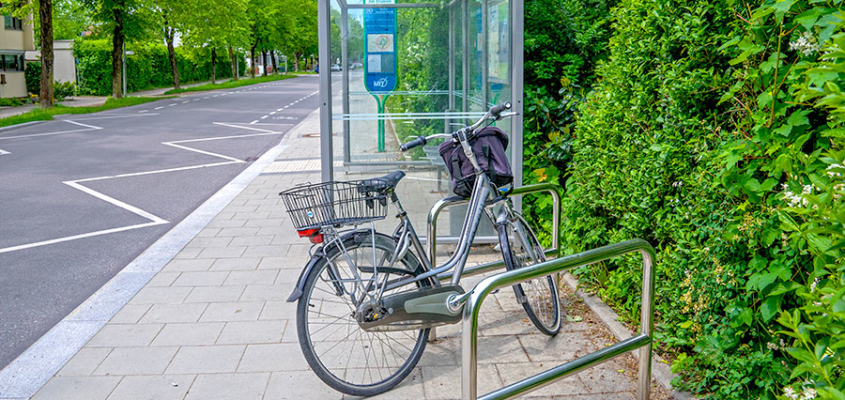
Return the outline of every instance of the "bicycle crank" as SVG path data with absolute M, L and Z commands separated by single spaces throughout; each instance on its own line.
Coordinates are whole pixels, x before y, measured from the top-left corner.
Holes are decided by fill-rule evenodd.
M 462 319 L 461 312 L 453 313 L 446 304 L 450 296 L 464 294 L 463 288 L 456 286 L 444 286 L 434 288 L 426 288 L 394 294 L 386 296 L 378 303 L 365 303 L 358 307 L 353 315 L 361 328 L 367 331 L 387 331 L 416 330 L 457 323 Z

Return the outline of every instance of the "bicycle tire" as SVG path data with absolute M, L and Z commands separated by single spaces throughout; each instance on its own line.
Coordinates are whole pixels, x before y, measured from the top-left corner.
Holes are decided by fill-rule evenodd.
M 549 336 L 554 336 L 559 332 L 561 324 L 560 302 L 552 275 L 520 283 L 512 287 L 517 299 L 522 305 L 532 323 L 543 333 Z M 522 216 L 517 214 L 515 219 L 502 224 L 497 227 L 503 256 L 507 270 L 519 269 L 545 261 L 545 255 L 536 236 Z M 515 224 L 520 224 L 530 244 L 524 244 L 521 236 L 515 230 Z M 532 246 L 536 257 L 532 258 L 526 250 L 527 245 Z
M 362 330 L 352 315 L 322 313 L 326 307 L 334 307 L 349 312 L 335 303 L 342 302 L 345 298 L 332 291 L 334 283 L 329 267 L 332 263 L 345 262 L 346 256 L 335 246 L 327 250 L 323 260 L 310 272 L 297 307 L 297 328 L 300 346 L 309 365 L 318 377 L 329 386 L 347 395 L 368 397 L 384 393 L 396 386 L 410 374 L 421 357 L 426 345 L 430 329 L 421 329 L 413 336 L 410 331 L 384 332 L 369 332 Z M 359 250 L 364 254 L 372 255 L 373 243 L 371 234 L 362 235 L 353 233 L 343 239 L 347 254 Z M 400 262 L 408 274 L 397 271 L 378 273 L 383 274 L 412 276 L 418 272 L 419 260 L 409 251 Z M 391 255 L 397 244 L 396 239 L 377 233 L 375 243 L 376 251 Z M 327 343 L 317 342 L 322 330 L 343 329 L 347 329 L 337 337 L 345 335 L 342 339 Z M 377 355 L 376 344 L 385 352 L 385 343 L 394 353 Z M 334 319 L 339 327 L 329 327 L 328 323 L 319 320 L 324 318 Z M 364 367 L 349 366 L 352 360 L 360 361 L 363 355 Z M 362 262 L 369 256 L 355 261 L 363 279 Z M 417 282 L 417 287 L 431 286 L 429 279 Z M 377 380 L 373 375 L 373 370 L 368 370 L 371 362 L 376 364 Z M 345 306 L 353 310 L 354 305 L 348 297 Z M 399 344 L 399 351 L 390 348 L 391 344 Z M 343 274 L 343 265 L 335 269 Z M 397 364 L 391 367 L 389 357 Z M 382 362 L 386 365 L 383 369 L 377 365 Z M 312 324 L 310 317 L 316 317 Z

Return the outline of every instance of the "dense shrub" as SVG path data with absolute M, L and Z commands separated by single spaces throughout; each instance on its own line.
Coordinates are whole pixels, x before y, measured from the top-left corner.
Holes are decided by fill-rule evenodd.
M 68 97 L 76 96 L 76 85 L 72 82 L 61 82 L 57 81 L 54 85 L 54 96 L 56 100 L 62 100 Z
M 575 127 L 577 106 L 595 82 L 594 67 L 606 57 L 610 30 L 610 9 L 618 2 L 614 0 L 531 0 L 525 3 L 525 97 L 523 169 L 525 183 L 550 182 L 563 185 L 572 155 L 573 131 Z M 536 229 L 544 243 L 551 239 L 547 234 L 551 231 L 553 202 L 547 196 L 529 197 L 525 199 L 524 213 L 541 228 Z
M 845 74 L 843 16 L 835 4 L 815 1 L 767 1 L 760 8 L 733 1 L 624 0 L 612 11 L 613 35 L 608 44 L 610 55 L 596 70 L 598 82 L 579 110 L 565 202 L 564 245 L 574 252 L 637 237 L 647 239 L 658 248 L 657 327 L 660 348 L 677 354 L 672 368 L 684 378 L 675 383 L 709 399 L 843 397 L 842 350 L 845 346 L 845 290 L 842 283 L 845 211 L 843 207 L 843 95 L 840 89 Z M 639 306 L 639 261 L 629 259 L 580 268 L 581 281 L 593 287 L 629 321 L 637 321 Z
M 40 93 L 41 71 L 41 62 L 27 62 L 25 65 L 25 80 L 28 93 L 36 94 Z
M 833 399 L 845 399 L 845 356 L 845 309 L 843 273 L 845 269 L 845 216 L 843 167 L 845 156 L 845 97 L 840 89 L 845 79 L 845 16 L 838 2 L 802 1 L 765 1 L 762 6 L 747 13 L 746 21 L 736 22 L 744 31 L 723 46 L 738 55 L 729 63 L 736 66 L 735 82 L 720 100 L 733 105 L 738 128 L 725 138 L 722 149 L 724 168 L 720 175 L 723 187 L 738 200 L 756 206 L 747 208 L 748 216 L 763 223 L 756 236 L 768 251 L 758 252 L 746 271 L 749 296 L 747 306 L 753 312 L 752 323 L 770 326 L 775 316 L 781 327 L 770 328 L 767 346 L 776 358 L 788 355 L 794 362 L 788 385 L 775 392 L 789 399 L 817 397 Z M 746 235 L 733 224 L 726 232 L 727 238 Z M 781 246 L 771 246 L 780 240 Z
M 163 44 L 153 43 L 137 43 L 128 45 L 127 50 L 133 51 L 134 55 L 128 56 L 126 68 L 127 78 L 127 90 L 131 92 L 173 85 L 167 49 Z M 79 60 L 78 71 L 79 77 L 78 88 L 79 94 L 108 95 L 112 92 L 111 70 L 111 53 L 112 45 L 109 40 L 77 40 L 74 46 L 74 54 Z M 202 81 L 211 79 L 211 57 L 198 57 L 192 52 L 183 48 L 176 48 L 177 67 L 180 75 L 180 82 Z M 217 57 L 217 77 L 223 79 L 231 77 L 231 70 L 228 57 Z M 236 53 L 240 66 L 240 71 L 246 70 L 242 53 Z

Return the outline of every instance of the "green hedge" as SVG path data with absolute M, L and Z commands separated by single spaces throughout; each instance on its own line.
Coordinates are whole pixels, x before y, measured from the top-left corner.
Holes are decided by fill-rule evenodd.
M 127 51 L 131 51 L 135 54 L 127 57 L 127 88 L 129 92 L 172 86 L 172 78 L 167 49 L 163 44 L 151 43 L 135 43 L 127 46 Z M 111 40 L 77 40 L 74 46 L 74 53 L 78 60 L 79 85 L 78 93 L 103 96 L 112 94 L 111 81 Z M 205 81 L 211 79 L 211 63 L 210 56 L 199 57 L 194 49 L 176 48 L 177 67 L 180 75 L 180 82 Z M 218 57 L 217 68 L 217 78 L 224 79 L 232 77 L 228 55 L 220 53 Z M 242 53 L 236 53 L 240 66 L 240 71 L 246 71 L 245 61 Z
M 845 252 L 845 190 L 843 160 L 845 156 L 845 95 L 840 89 L 845 81 L 845 25 L 838 1 L 722 1 L 623 0 L 611 10 L 612 29 L 607 59 L 596 68 L 597 82 L 581 106 L 571 145 L 572 160 L 565 172 L 567 194 L 564 203 L 564 244 L 572 253 L 637 237 L 650 241 L 658 249 L 657 324 L 658 347 L 671 355 L 673 370 L 682 376 L 676 384 L 707 399 L 845 398 L 843 350 L 845 346 Z M 580 268 L 576 273 L 633 325 L 638 321 L 640 283 L 639 260 L 631 258 Z

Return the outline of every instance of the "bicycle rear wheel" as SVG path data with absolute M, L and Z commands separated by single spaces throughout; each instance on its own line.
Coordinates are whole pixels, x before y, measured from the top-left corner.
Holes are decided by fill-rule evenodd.
M 355 396 L 372 396 L 386 392 L 401 382 L 412 371 L 424 351 L 429 333 L 429 328 L 412 331 L 368 332 L 361 328 L 354 315 L 360 303 L 356 304 L 348 293 L 353 292 L 356 284 L 352 268 L 356 268 L 365 288 L 369 284 L 366 280 L 371 278 L 374 264 L 378 266 L 378 280 L 382 283 L 386 277 L 390 281 L 417 274 L 420 263 L 410 251 L 392 268 L 387 270 L 387 264 L 397 245 L 396 241 L 388 236 L 377 234 L 374 242 L 370 234 L 352 234 L 344 239 L 345 254 L 335 246 L 328 246 L 324 260 L 310 272 L 297 308 L 297 326 L 300 345 L 307 361 L 317 376 L 331 387 L 343 393 Z M 430 281 L 424 280 L 412 285 L 385 292 L 384 295 L 417 287 L 430 286 Z
M 527 281 L 513 286 L 517 299 L 522 305 L 533 324 L 543 333 L 550 336 L 556 335 L 560 329 L 561 320 L 559 298 L 552 276 L 546 276 Z M 512 270 L 531 266 L 546 260 L 542 247 L 530 227 L 520 214 L 514 220 L 500 225 L 497 228 L 505 265 L 508 270 Z

